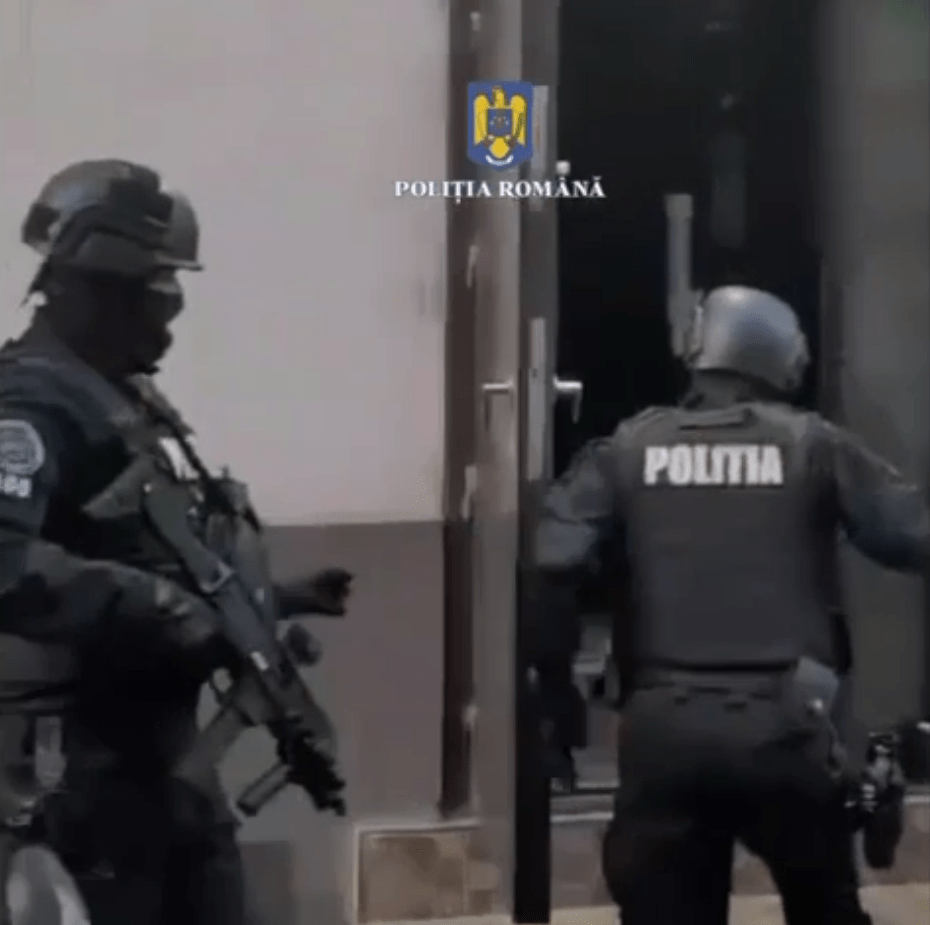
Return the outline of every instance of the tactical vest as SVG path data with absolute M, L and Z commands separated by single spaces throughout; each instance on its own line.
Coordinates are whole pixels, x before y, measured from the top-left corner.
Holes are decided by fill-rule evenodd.
M 190 495 L 189 519 L 193 533 L 234 565 L 264 604 L 269 622 L 274 621 L 274 589 L 260 528 L 243 486 L 226 475 L 209 474 L 190 445 L 190 430 L 148 377 L 134 377 L 122 391 L 65 351 L 44 353 L 12 345 L 0 352 L 0 365 L 4 366 L 4 392 L 10 399 L 57 410 L 82 429 L 86 456 L 74 464 L 76 481 L 60 486 L 59 497 L 54 498 L 43 538 L 82 558 L 115 562 L 161 574 L 196 592 L 196 582 L 184 569 L 177 555 L 165 546 L 140 509 L 128 510 L 117 519 L 98 520 L 89 514 L 86 505 L 115 482 L 142 454 L 153 461 L 157 477 L 185 486 Z M 97 646 L 98 658 L 85 654 L 81 689 L 105 701 L 94 708 L 100 716 L 144 740 L 153 733 L 137 715 L 146 706 L 158 717 L 176 701 L 178 707 L 194 706 L 202 679 L 197 672 L 188 679 L 170 651 L 165 653 L 171 668 L 162 670 L 150 657 L 152 639 L 135 629 L 120 644 L 127 657 L 114 660 L 106 653 L 119 647 Z M 120 681 L 123 698 L 108 696 L 108 672 L 126 670 Z M 211 492 L 221 492 L 237 514 L 235 526 L 230 516 L 211 502 Z M 100 697 L 93 694 L 94 676 L 102 678 Z M 152 697 L 153 684 L 161 693 Z M 137 665 L 150 665 L 143 673 Z
M 0 352 L 0 364 L 4 369 L 4 394 L 15 403 L 45 407 L 62 416 L 67 424 L 80 428 L 83 453 L 62 477 L 52 498 L 42 538 L 84 558 L 114 561 L 174 577 L 175 567 L 158 543 L 153 543 L 145 526 L 129 517 L 117 523 L 97 524 L 85 516 L 83 506 L 115 479 L 139 453 L 152 456 L 164 478 L 176 480 L 188 474 L 178 464 L 178 453 L 170 449 L 191 433 L 172 407 L 141 376 L 133 383 L 147 394 L 151 409 L 122 391 L 56 345 L 50 346 L 48 355 L 14 344 Z M 192 489 L 192 511 L 201 507 L 201 500 Z
M 0 352 L 0 365 L 16 367 L 27 386 L 16 387 L 16 377 L 5 379 L 5 391 L 36 405 L 44 394 L 52 407 L 62 409 L 70 420 L 80 424 L 87 449 L 85 458 L 78 463 L 77 481 L 61 489 L 69 495 L 52 506 L 49 528 L 42 536 L 85 558 L 113 561 L 156 572 L 184 584 L 188 581 L 175 556 L 164 547 L 145 522 L 141 511 L 129 512 L 117 521 L 97 522 L 86 514 L 85 505 L 117 480 L 140 454 L 150 457 L 159 476 L 173 483 L 183 483 L 191 493 L 190 519 L 195 534 L 217 551 L 235 558 L 241 575 L 259 588 L 264 588 L 271 608 L 272 598 L 269 565 L 259 533 L 261 529 L 244 485 L 227 474 L 209 474 L 192 447 L 192 431 L 147 375 L 133 377 L 122 391 L 69 354 L 47 356 L 12 346 Z M 222 490 L 227 505 L 253 526 L 254 531 L 230 531 L 229 517 L 211 504 L 211 490 Z
M 835 662 L 830 611 L 835 580 L 835 525 L 830 521 L 827 489 L 809 465 L 808 417 L 787 407 L 745 403 L 721 410 L 661 409 L 646 413 L 632 426 L 621 464 L 627 537 L 638 612 L 638 663 L 700 668 L 757 668 L 787 665 L 805 654 L 831 665 Z

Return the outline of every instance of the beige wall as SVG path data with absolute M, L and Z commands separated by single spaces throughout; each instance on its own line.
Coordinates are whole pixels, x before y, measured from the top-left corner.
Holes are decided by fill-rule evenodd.
M 357 592 L 348 621 L 321 627 L 326 656 L 313 682 L 337 721 L 352 818 L 430 819 L 439 796 L 442 689 L 442 516 L 446 217 L 444 203 L 394 199 L 395 179 L 444 176 L 448 53 L 447 4 L 434 0 L 0 0 L 0 339 L 19 332 L 25 320 L 15 309 L 35 267 L 34 257 L 18 242 L 19 221 L 46 176 L 71 160 L 115 155 L 149 162 L 195 199 L 203 221 L 204 274 L 189 280 L 190 307 L 177 326 L 178 342 L 165 369 L 163 385 L 197 429 L 207 460 L 227 464 L 249 483 L 270 531 L 275 563 L 281 573 L 300 574 L 312 564 L 340 562 L 357 572 Z M 272 922 L 331 921 L 342 913 L 351 890 L 350 829 L 315 814 L 300 794 L 288 794 L 244 830 L 249 857 L 264 882 L 263 904 Z M 244 783 L 272 756 L 261 736 L 242 743 L 224 769 L 229 784 Z
M 445 171 L 447 12 L 440 0 L 43 0 L 4 0 L 0 5 L 0 291 L 0 337 L 22 326 L 14 310 L 35 262 L 15 237 L 29 201 L 49 174 L 72 159 L 119 155 L 161 168 L 168 182 L 189 191 L 201 212 L 206 273 L 190 282 L 191 309 L 178 325 L 179 341 L 164 374 L 165 387 L 190 417 L 210 458 L 227 463 L 250 484 L 265 518 L 279 524 L 432 520 L 441 515 L 445 222 L 443 202 L 415 204 L 392 197 L 397 178 L 441 178 Z

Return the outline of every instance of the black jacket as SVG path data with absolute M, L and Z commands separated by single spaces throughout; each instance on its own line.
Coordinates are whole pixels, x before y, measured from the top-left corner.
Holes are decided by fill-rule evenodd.
M 0 351 L 0 633 L 79 652 L 80 676 L 73 731 L 137 764 L 158 766 L 184 747 L 196 731 L 196 707 L 205 674 L 167 636 L 160 620 L 121 620 L 120 602 L 167 578 L 183 586 L 187 580 L 176 559 L 139 518 L 127 517 L 114 522 L 96 522 L 83 508 L 126 469 L 134 452 L 152 453 L 160 470 L 191 484 L 191 517 L 207 519 L 207 501 L 197 490 L 177 443 L 188 438 L 190 429 L 146 376 L 114 384 L 97 375 L 40 325 L 32 327 L 20 340 L 8 343 Z

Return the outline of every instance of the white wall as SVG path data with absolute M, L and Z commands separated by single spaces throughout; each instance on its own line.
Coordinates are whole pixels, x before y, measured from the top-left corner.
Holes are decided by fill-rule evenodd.
M 192 196 L 202 216 L 205 273 L 189 281 L 190 308 L 177 327 L 178 343 L 165 368 L 163 386 L 189 418 L 211 463 L 227 463 L 251 486 L 259 508 L 270 523 L 293 524 L 434 519 L 441 514 L 443 447 L 443 333 L 445 306 L 445 221 L 443 205 L 394 200 L 394 179 L 444 176 L 447 67 L 447 10 L 438 0 L 0 0 L 0 337 L 18 333 L 25 319 L 14 311 L 34 267 L 33 255 L 18 243 L 19 222 L 47 175 L 75 159 L 116 155 L 149 163 Z

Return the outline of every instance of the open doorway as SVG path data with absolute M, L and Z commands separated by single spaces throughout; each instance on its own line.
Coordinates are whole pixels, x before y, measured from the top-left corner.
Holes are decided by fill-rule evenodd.
M 816 117 L 815 4 L 809 0 L 756 3 L 744 0 L 565 0 L 561 5 L 558 157 L 570 162 L 574 177 L 600 176 L 608 199 L 562 201 L 559 216 L 558 375 L 584 383 L 584 400 L 578 422 L 565 407 L 556 407 L 554 463 L 558 473 L 586 440 L 612 432 L 619 420 L 651 405 L 677 402 L 686 386 L 686 373 L 671 353 L 666 316 L 666 193 L 690 193 L 695 197 L 694 286 L 704 290 L 733 281 L 771 290 L 796 307 L 807 331 L 814 360 L 801 403 L 818 405 L 820 262 L 816 234 Z M 712 142 L 725 127 L 735 129 L 745 138 L 745 218 L 742 238 L 721 238 L 711 226 Z M 581 777 L 610 777 L 614 761 L 612 720 L 591 716 L 592 747 Z M 622 591 L 608 586 L 593 588 L 583 607 L 591 617 L 589 643 L 599 650 Z

